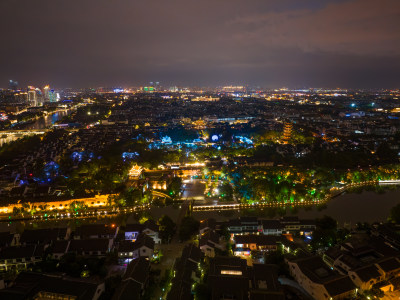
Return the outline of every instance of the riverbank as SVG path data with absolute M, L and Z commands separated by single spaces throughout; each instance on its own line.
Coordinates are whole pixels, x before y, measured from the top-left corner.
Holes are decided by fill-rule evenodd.
M 340 188 L 332 188 L 329 194 L 324 197 L 325 198 L 314 200 L 288 201 L 282 202 L 250 203 L 252 204 L 240 203 L 232 203 L 209 205 L 201 205 L 193 207 L 193 211 L 199 211 L 222 210 L 231 210 L 255 208 L 261 208 L 284 207 L 288 206 L 303 207 L 307 206 L 324 204 L 333 198 L 338 196 L 344 193 L 350 189 L 366 186 L 372 186 L 377 185 L 381 182 L 377 181 L 368 181 L 364 182 L 356 183 L 346 185 Z
M 19 129 L 28 130 L 46 129 L 53 125 L 57 122 L 59 121 L 65 116 L 71 113 L 73 109 L 59 109 L 33 121 L 32 123 L 26 124 L 20 126 Z
M 370 184 L 363 183 L 350 185 L 336 191 L 327 197 L 327 201 L 291 203 L 283 203 L 272 205 L 261 204 L 249 205 L 236 204 L 230 208 L 209 210 L 199 209 L 200 206 L 193 206 L 193 216 L 199 220 L 207 218 L 226 219 L 242 216 L 256 216 L 266 218 L 273 218 L 288 215 L 299 216 L 300 218 L 313 219 L 320 217 L 326 214 L 331 216 L 338 220 L 342 225 L 345 223 L 353 225 L 358 222 L 369 222 L 382 221 L 386 220 L 391 208 L 400 202 L 400 189 L 393 186 L 396 190 L 381 194 L 370 191 L 363 191 L 360 193 L 345 193 L 348 191 L 355 191 L 361 188 L 372 187 L 378 188 L 381 186 L 367 182 Z M 96 218 L 100 216 L 105 216 L 114 217 L 120 215 L 128 215 L 143 211 L 157 219 L 162 215 L 166 214 L 174 218 L 179 214 L 180 205 L 178 204 L 163 207 L 159 207 L 147 205 L 121 209 L 107 206 L 106 203 L 106 195 L 102 199 L 96 198 L 76 199 L 63 201 L 51 202 L 46 203 L 49 210 L 42 211 L 38 211 L 33 214 L 25 213 L 25 217 L 18 215 L 13 215 L 14 206 L 9 206 L 0 208 L 1 213 L 0 218 L 0 222 L 21 221 L 26 221 L 31 220 L 35 221 L 51 219 L 56 220 L 64 220 L 80 218 Z M 83 201 L 88 207 L 84 210 L 79 210 L 75 213 L 70 212 L 69 205 L 74 201 Z M 19 209 L 23 204 L 16 204 Z

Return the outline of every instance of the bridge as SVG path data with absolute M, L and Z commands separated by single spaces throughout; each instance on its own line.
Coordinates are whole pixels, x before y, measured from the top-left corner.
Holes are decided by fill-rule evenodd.
M 0 135 L 9 135 L 24 134 L 22 135 L 43 134 L 45 133 L 49 130 L 47 129 L 25 129 L 23 130 L 14 130 L 0 131 Z
M 396 185 L 400 184 L 400 180 L 398 179 L 396 180 L 379 180 L 379 185 Z
M 235 210 L 255 208 L 268 208 L 275 207 L 298 206 L 306 206 L 318 204 L 326 202 L 328 199 L 328 197 L 320 200 L 301 201 L 291 202 L 281 202 L 259 203 L 254 203 L 248 204 L 244 203 L 238 204 L 239 203 L 229 204 L 225 204 L 205 205 L 193 206 L 193 211 L 201 211 L 224 210 Z
M 164 193 L 158 191 L 154 191 L 154 189 L 151 193 L 155 196 L 166 198 L 168 198 L 172 200 L 172 199 L 173 198 L 168 195 Z

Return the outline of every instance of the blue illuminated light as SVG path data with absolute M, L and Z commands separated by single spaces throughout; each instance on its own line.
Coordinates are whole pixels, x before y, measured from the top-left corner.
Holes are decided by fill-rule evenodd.
M 168 144 L 172 143 L 172 139 L 168 136 L 164 136 L 163 138 L 162 136 L 162 143 L 164 143 Z
M 240 139 L 238 140 L 242 143 L 249 144 L 253 144 L 253 141 L 249 138 L 242 136 L 235 136 L 235 138 Z
M 125 162 L 125 160 L 129 160 L 136 159 L 139 155 L 139 153 L 137 152 L 123 152 L 122 154 L 122 158 L 123 158 Z
M 77 163 L 81 162 L 85 160 L 88 161 L 94 158 L 94 154 L 92 152 L 82 151 L 80 152 L 76 151 L 71 154 L 71 159 L 76 163 Z

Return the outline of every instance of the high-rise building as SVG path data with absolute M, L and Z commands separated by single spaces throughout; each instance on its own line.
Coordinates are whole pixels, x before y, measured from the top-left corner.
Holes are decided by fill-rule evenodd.
M 49 85 L 46 85 L 43 89 L 43 100 L 46 102 L 50 100 L 50 89 Z
M 57 102 L 59 99 L 59 95 L 52 89 L 51 91 L 50 89 L 49 96 L 49 101 L 52 102 Z
M 28 92 L 28 102 L 29 106 L 37 106 L 37 94 L 35 89 L 30 89 Z
M 147 87 L 143 87 L 142 90 L 145 92 L 154 92 L 155 91 L 153 86 L 145 86 Z
M 284 124 L 283 135 L 283 143 L 287 144 L 290 141 L 293 127 L 293 124 L 289 122 L 285 122 Z

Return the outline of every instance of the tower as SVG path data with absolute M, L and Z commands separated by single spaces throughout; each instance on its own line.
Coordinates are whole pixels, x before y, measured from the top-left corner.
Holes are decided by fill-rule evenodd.
M 49 96 L 50 90 L 50 89 L 49 85 L 46 85 L 43 89 L 43 97 L 45 102 L 49 101 L 50 99 L 50 94 Z
M 293 126 L 293 124 L 289 122 L 285 122 L 284 124 L 283 135 L 283 143 L 288 144 L 289 140 L 290 142 Z

